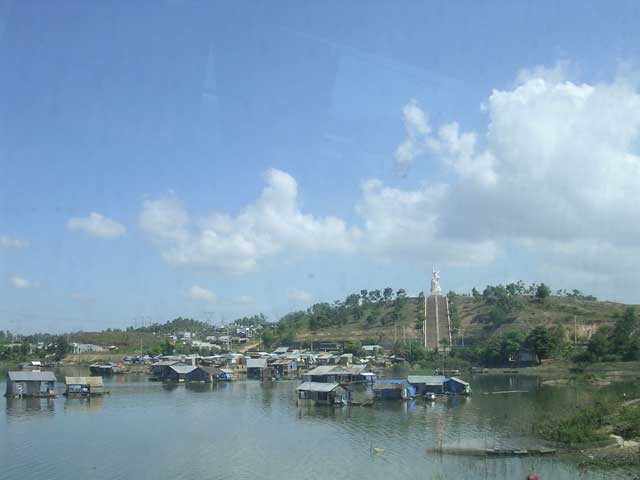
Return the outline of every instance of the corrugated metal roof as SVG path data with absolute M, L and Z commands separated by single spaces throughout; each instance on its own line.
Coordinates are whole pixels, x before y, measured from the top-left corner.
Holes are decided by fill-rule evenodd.
M 337 383 L 332 383 L 310 382 L 304 382 L 296 388 L 297 391 L 307 391 L 324 392 L 328 392 L 332 391 L 340 385 Z
M 469 386 L 470 385 L 469 383 L 462 380 L 456 377 L 451 377 L 450 380 L 454 381 L 463 385 Z
M 9 380 L 14 381 L 51 381 L 55 382 L 56 378 L 53 372 L 47 371 L 12 371 L 7 374 Z
M 440 385 L 444 384 L 446 380 L 446 376 L 429 376 L 413 375 L 409 375 L 407 378 L 408 382 L 412 384 Z
M 197 367 L 189 365 L 174 365 L 170 366 L 170 368 L 179 374 L 187 374 L 196 369 Z
M 306 373 L 305 375 L 319 376 L 320 375 L 328 375 L 337 367 L 334 365 L 327 365 L 323 366 L 319 366 L 307 372 Z
M 180 362 L 172 360 L 162 360 L 164 361 L 159 361 L 151 364 L 152 367 L 171 366 L 176 364 Z
M 87 377 L 65 377 L 65 385 L 83 385 L 100 386 L 104 386 L 103 378 L 99 376 L 91 376 Z
M 248 368 L 265 368 L 267 367 L 267 363 L 266 359 L 247 359 L 246 366 Z

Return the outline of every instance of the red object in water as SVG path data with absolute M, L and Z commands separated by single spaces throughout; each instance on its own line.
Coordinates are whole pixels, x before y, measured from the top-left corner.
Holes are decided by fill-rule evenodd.
M 538 476 L 534 474 L 531 474 L 527 476 L 527 480 L 539 480 L 539 477 Z

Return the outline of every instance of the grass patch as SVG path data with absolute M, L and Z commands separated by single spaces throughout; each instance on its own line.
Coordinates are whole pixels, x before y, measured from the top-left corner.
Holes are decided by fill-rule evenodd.
M 555 418 L 550 418 L 542 421 L 535 427 L 536 433 L 545 439 L 567 444 L 576 444 L 596 442 L 606 440 L 608 435 L 603 429 L 607 423 L 606 420 L 610 410 L 608 406 L 601 402 L 597 402 L 592 405 L 582 408 L 568 417 L 559 419 Z

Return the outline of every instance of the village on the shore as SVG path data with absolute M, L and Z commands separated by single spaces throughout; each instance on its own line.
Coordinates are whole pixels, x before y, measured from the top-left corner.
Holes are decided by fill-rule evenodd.
M 394 364 L 403 363 L 404 359 L 391 354 L 378 345 L 366 345 L 362 348 L 367 356 L 357 358 L 351 353 L 342 353 L 342 345 L 335 343 L 318 344 L 318 351 L 309 351 L 283 347 L 276 348 L 273 352 L 250 351 L 243 353 L 228 353 L 208 356 L 192 355 L 142 356 L 126 357 L 121 364 L 107 363 L 89 365 L 91 376 L 79 377 L 65 377 L 65 395 L 71 397 L 88 397 L 107 393 L 104 386 L 103 376 L 131 374 L 147 374 L 148 380 L 169 383 L 210 383 L 234 381 L 240 379 L 264 381 L 295 380 L 302 382 L 296 387 L 298 404 L 344 405 L 348 404 L 365 405 L 377 400 L 407 400 L 418 397 L 434 400 L 438 396 L 467 395 L 471 393 L 470 385 L 456 376 L 458 371 L 437 371 L 432 375 L 410 375 L 405 378 L 378 378 Z M 37 361 L 21 363 L 21 370 L 7 372 L 7 397 L 52 397 L 57 395 L 55 374 Z
M 439 396 L 468 395 L 472 392 L 469 383 L 459 378 L 460 372 L 438 369 L 431 375 L 409 375 L 403 378 L 393 378 L 386 374 L 394 364 L 404 363 L 405 359 L 378 345 L 363 345 L 358 355 L 344 351 L 344 344 L 326 342 L 309 349 L 298 349 L 288 346 L 281 346 L 270 352 L 249 350 L 242 353 L 232 352 L 203 356 L 199 354 L 126 356 L 121 364 L 107 363 L 96 363 L 89 366 L 91 377 L 65 377 L 65 395 L 71 397 L 86 397 L 107 394 L 102 377 L 129 373 L 146 374 L 149 380 L 170 383 L 207 383 L 226 382 L 242 379 L 264 381 L 295 380 L 302 382 L 296 388 L 298 404 L 325 405 L 370 405 L 376 400 L 407 400 L 419 397 L 434 401 Z M 7 372 L 6 397 L 56 397 L 56 376 L 38 361 L 22 363 L 21 370 Z M 424 346 L 433 350 L 442 348 L 440 341 L 451 337 L 451 325 L 447 298 L 441 295 L 439 272 L 434 269 L 431 282 L 431 296 L 424 300 Z M 186 339 L 194 343 L 190 332 L 177 332 L 172 339 Z M 74 345 L 74 350 L 79 353 L 96 350 L 85 345 Z M 246 338 L 252 332 L 244 331 L 238 333 Z

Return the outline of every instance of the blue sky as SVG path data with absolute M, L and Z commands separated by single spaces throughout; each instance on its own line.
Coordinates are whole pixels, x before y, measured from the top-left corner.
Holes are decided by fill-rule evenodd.
M 173 0 L 162 2 L 0 1 L 0 328 L 23 332 L 103 329 L 188 315 L 218 322 L 262 311 L 273 318 L 316 301 L 330 301 L 362 288 L 404 287 L 414 294 L 426 288 L 432 265 L 441 267 L 443 288 L 461 290 L 512 280 L 545 281 L 554 288 L 579 288 L 603 298 L 639 303 L 636 272 L 640 264 L 636 202 L 639 183 L 638 10 L 637 2 L 199 2 Z

